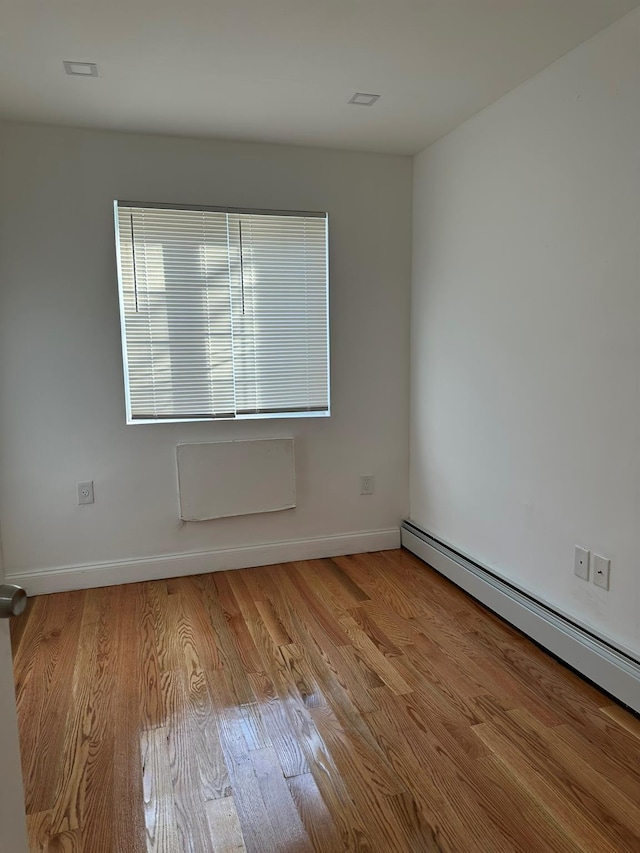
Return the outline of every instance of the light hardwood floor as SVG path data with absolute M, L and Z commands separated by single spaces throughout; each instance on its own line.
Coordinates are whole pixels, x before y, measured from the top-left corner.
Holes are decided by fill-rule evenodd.
M 232 853 L 294 853 L 362 851 L 373 853 L 591 851 L 598 853 L 640 852 L 640 722 L 407 553 L 394 551 L 44 596 L 34 599 L 27 614 L 12 625 L 27 812 L 32 851 L 102 853 Z

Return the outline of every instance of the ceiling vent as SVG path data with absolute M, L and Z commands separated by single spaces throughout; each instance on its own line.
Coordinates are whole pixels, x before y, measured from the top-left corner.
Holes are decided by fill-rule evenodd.
M 72 76 L 98 77 L 98 71 L 96 63 L 87 62 L 62 61 L 67 75 Z
M 377 94 L 373 94 L 356 92 L 351 98 L 348 102 L 349 104 L 367 106 L 372 106 L 381 96 Z

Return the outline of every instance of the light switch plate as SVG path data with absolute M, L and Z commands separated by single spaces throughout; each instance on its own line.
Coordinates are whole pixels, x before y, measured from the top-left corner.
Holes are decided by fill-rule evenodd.
M 593 583 L 605 590 L 609 590 L 610 574 L 610 560 L 594 553 L 593 558 Z
M 574 574 L 579 577 L 585 580 L 589 581 L 589 561 L 590 553 L 589 551 L 578 546 L 575 546 L 574 561 Z

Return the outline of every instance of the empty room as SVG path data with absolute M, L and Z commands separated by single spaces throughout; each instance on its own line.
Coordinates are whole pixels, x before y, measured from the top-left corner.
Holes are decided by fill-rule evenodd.
M 0 0 L 0 853 L 638 853 L 640 843 L 640 0 Z

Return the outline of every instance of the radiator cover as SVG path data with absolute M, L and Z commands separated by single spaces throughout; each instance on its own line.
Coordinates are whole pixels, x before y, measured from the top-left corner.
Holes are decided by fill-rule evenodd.
M 570 666 L 634 711 L 640 714 L 640 664 L 637 660 L 491 572 L 468 557 L 453 549 L 410 521 L 404 521 L 401 527 L 401 544 L 434 569 Z

